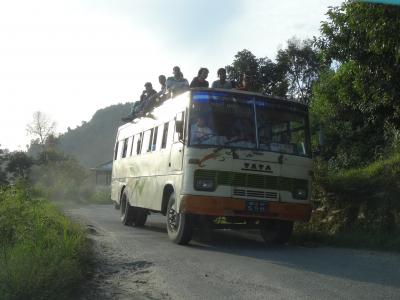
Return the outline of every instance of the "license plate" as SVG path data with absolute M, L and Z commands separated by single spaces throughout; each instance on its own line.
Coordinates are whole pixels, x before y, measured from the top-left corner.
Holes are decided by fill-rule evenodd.
M 250 213 L 255 213 L 262 214 L 267 212 L 267 201 L 249 200 L 247 200 L 246 203 L 246 211 Z

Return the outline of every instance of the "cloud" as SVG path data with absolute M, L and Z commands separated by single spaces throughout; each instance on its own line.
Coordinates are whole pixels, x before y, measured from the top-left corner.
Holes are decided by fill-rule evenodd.
M 258 1 L 254 0 L 188 1 L 184 0 L 156 1 L 122 0 L 118 1 L 100 0 L 42 0 L 32 1 L 0 1 L 0 96 L 2 108 L 0 114 L 0 128 L 10 128 L 0 131 L 0 143 L 14 149 L 27 143 L 29 139 L 25 136 L 25 125 L 29 122 L 34 111 L 41 110 L 56 120 L 60 131 L 80 124 L 82 120 L 89 120 L 97 109 L 119 102 L 135 101 L 142 91 L 144 82 L 151 81 L 156 88 L 158 74 L 171 75 L 173 65 L 180 65 L 186 77 L 191 80 L 201 66 L 210 68 L 210 81 L 215 80 L 217 68 L 231 63 L 236 52 L 246 48 L 258 56 L 274 56 L 278 47 L 294 35 L 306 38 L 318 33 L 318 26 L 328 5 L 334 5 L 336 1 L 317 0 L 299 1 Z

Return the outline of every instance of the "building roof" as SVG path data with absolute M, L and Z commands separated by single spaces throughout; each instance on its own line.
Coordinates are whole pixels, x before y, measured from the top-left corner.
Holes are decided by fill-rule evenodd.
M 108 162 L 101 164 L 93 168 L 90 169 L 93 171 L 107 171 L 111 172 L 112 170 L 113 161 L 108 161 Z

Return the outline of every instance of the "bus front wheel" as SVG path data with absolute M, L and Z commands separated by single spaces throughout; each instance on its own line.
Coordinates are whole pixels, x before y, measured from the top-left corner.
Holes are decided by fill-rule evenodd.
M 264 240 L 267 244 L 284 244 L 288 242 L 292 233 L 293 229 L 293 221 L 275 220 L 265 220 L 260 222 L 260 229 L 261 235 Z
M 193 223 L 193 218 L 190 214 L 180 213 L 177 211 L 176 204 L 175 193 L 172 193 L 169 199 L 167 208 L 166 219 L 168 235 L 170 239 L 175 243 L 183 245 L 187 244 L 191 239 L 192 235 Z

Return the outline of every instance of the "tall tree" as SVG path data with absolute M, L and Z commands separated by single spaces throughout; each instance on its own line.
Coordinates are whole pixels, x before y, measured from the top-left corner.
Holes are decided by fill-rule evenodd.
M 287 47 L 278 51 L 277 58 L 277 68 L 283 72 L 288 84 L 288 97 L 307 104 L 308 104 L 310 100 L 312 92 L 312 85 L 317 80 L 320 73 L 324 66 L 318 52 L 312 40 L 307 39 L 302 41 L 296 38 L 293 38 L 287 42 Z
M 315 88 L 314 98 L 311 110 L 315 119 L 319 120 L 324 127 L 329 147 L 328 157 L 334 157 L 338 163 L 348 162 L 343 166 L 361 165 L 370 161 L 383 149 L 391 143 L 390 137 L 400 129 L 400 67 L 400 7 L 347 1 L 340 6 L 330 8 L 327 14 L 329 19 L 321 25 L 321 37 L 316 41 L 325 60 L 336 66 L 321 78 Z
M 318 43 L 326 59 L 331 62 L 335 61 L 341 64 L 351 64 L 353 76 L 353 89 L 360 97 L 352 100 L 352 106 L 365 116 L 367 120 L 375 126 L 382 127 L 385 122 L 400 125 L 400 80 L 400 6 L 366 3 L 358 3 L 351 1 L 347 1 L 339 7 L 331 8 L 327 13 L 329 20 L 321 24 L 321 36 Z
M 228 79 L 238 84 L 240 79 L 241 75 L 246 74 L 248 81 L 248 89 L 251 91 L 259 91 L 261 87 L 259 80 L 259 61 L 256 57 L 251 51 L 245 49 L 238 52 L 235 56 L 233 63 L 229 66 L 226 67 Z
M 42 112 L 38 111 L 33 114 L 33 118 L 32 122 L 27 125 L 26 129 L 28 133 L 29 134 L 36 140 L 37 140 L 40 145 L 44 145 L 49 136 L 55 134 L 55 131 L 56 123 L 53 121 L 45 114 Z
M 286 76 L 285 69 L 281 67 L 283 66 L 273 62 L 268 57 L 263 58 L 258 59 L 259 64 L 258 77 L 261 84 L 261 89 L 258 91 L 267 95 L 271 95 L 281 97 L 285 97 L 287 93 L 289 84 Z
M 6 150 L 0 148 L 0 187 L 8 184 L 7 174 L 4 172 L 4 168 L 5 162 L 6 162 L 8 158 L 8 154 Z
M 240 77 L 243 73 L 247 76 L 248 84 L 248 90 L 255 92 L 259 92 L 264 94 L 284 97 L 286 94 L 288 85 L 285 76 L 285 72 L 282 68 L 267 57 L 261 58 L 257 58 L 253 53 L 245 49 L 236 53 L 233 63 L 226 67 L 229 80 L 238 83 Z

